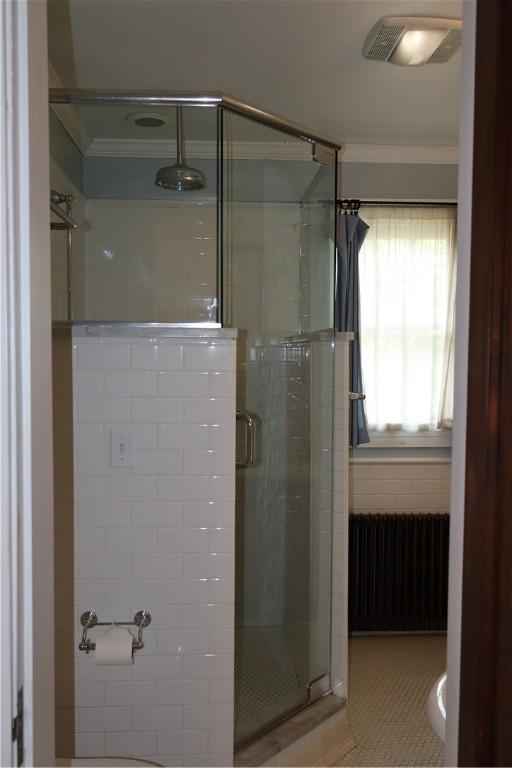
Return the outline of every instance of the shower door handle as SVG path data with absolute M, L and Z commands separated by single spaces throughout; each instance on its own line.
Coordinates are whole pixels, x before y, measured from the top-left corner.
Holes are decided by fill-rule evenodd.
M 365 394 L 356 392 L 349 392 L 348 394 L 349 400 L 358 400 L 362 401 L 365 400 Z
M 245 448 L 245 455 L 243 460 L 236 460 L 236 468 L 246 468 L 255 464 L 256 462 L 256 418 L 246 411 L 240 410 L 236 410 L 236 420 L 244 423 L 246 431 Z

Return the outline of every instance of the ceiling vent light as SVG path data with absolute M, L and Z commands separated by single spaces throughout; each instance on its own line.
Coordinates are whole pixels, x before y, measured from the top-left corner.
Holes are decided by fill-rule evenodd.
M 140 127 L 147 128 L 157 128 L 166 125 L 167 121 L 167 117 L 159 113 L 145 112 L 140 112 L 138 113 L 133 113 L 126 116 L 126 120 L 131 123 Z
M 371 30 L 366 39 L 362 51 L 363 58 L 373 61 L 386 62 L 401 66 L 420 66 L 425 64 L 442 63 L 448 62 L 461 46 L 461 21 L 456 19 L 421 17 L 393 16 L 382 18 Z

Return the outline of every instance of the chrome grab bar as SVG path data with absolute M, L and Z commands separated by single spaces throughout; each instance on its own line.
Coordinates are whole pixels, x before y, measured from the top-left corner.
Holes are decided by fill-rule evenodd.
M 256 418 L 246 411 L 240 410 L 236 410 L 236 421 L 243 421 L 246 427 L 245 455 L 243 461 L 236 460 L 236 468 L 245 468 L 252 466 L 256 463 Z
M 356 392 L 348 392 L 349 400 L 358 400 L 362 401 L 365 400 L 365 394 Z

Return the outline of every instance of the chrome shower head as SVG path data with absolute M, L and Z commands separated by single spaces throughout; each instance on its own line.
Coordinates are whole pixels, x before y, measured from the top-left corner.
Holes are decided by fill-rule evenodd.
M 170 166 L 166 166 L 159 169 L 156 175 L 155 181 L 155 185 L 165 189 L 179 191 L 188 191 L 199 190 L 204 188 L 206 182 L 203 174 L 198 170 L 190 167 L 185 164 L 177 164 Z
M 155 185 L 167 190 L 182 191 L 189 191 L 200 190 L 206 186 L 206 180 L 204 175 L 200 170 L 189 167 L 185 162 L 184 155 L 183 122 L 182 111 L 182 107 L 176 107 L 177 134 L 177 162 L 173 165 L 160 168 L 157 172 L 155 180 Z

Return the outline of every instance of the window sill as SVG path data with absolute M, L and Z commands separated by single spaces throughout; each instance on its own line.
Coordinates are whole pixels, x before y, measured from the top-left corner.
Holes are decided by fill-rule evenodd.
M 369 432 L 370 442 L 360 447 L 365 449 L 380 448 L 450 448 L 452 443 L 452 432 L 449 428 L 438 432 L 406 433 L 408 432 Z

